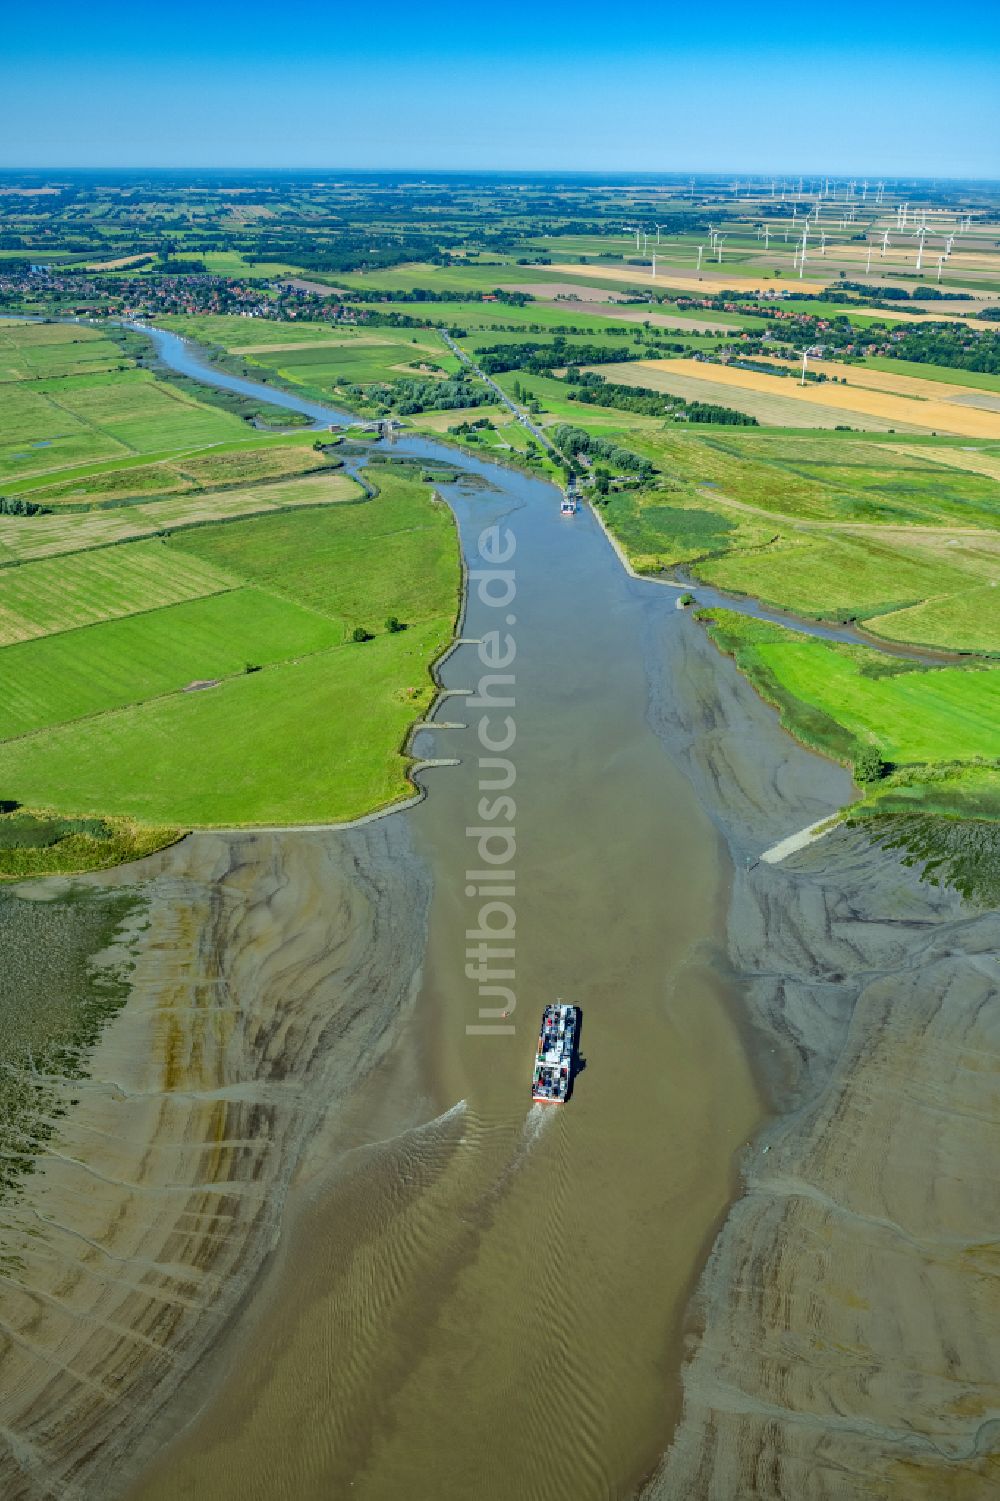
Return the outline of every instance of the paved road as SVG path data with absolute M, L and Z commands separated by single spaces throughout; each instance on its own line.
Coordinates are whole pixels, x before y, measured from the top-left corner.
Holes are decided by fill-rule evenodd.
M 518 421 L 544 445 L 560 464 L 565 465 L 566 460 L 541 428 L 535 425 L 526 411 L 517 405 L 497 383 L 478 366 L 475 362 L 446 331 L 440 330 L 443 338 L 453 353 L 496 393 L 502 403 L 511 411 Z

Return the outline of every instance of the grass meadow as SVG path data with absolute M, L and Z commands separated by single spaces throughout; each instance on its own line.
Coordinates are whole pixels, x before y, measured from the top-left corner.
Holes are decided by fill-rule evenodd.
M 92 549 L 158 535 L 164 532 L 291 508 L 357 500 L 363 493 L 357 483 L 344 473 L 334 470 L 265 484 L 238 486 L 220 491 L 201 491 L 135 505 L 123 504 L 83 512 L 63 512 L 29 518 L 0 516 L 0 565 Z
M 356 504 L 315 506 L 302 499 L 302 487 L 352 484 L 340 476 L 293 480 L 264 488 L 297 492 L 288 510 L 174 531 L 166 540 L 136 541 L 0 569 L 0 674 L 7 690 L 0 711 L 0 774 L 7 797 L 62 813 L 112 815 L 162 826 L 335 820 L 352 817 L 404 795 L 406 763 L 399 752 L 407 728 L 434 696 L 427 664 L 450 640 L 459 589 L 457 538 L 450 512 L 424 484 L 380 471 L 380 495 Z M 74 518 L 81 525 L 117 512 L 87 513 Z M 367 628 L 373 640 L 353 642 L 355 626 Z M 391 614 L 406 626 L 393 634 L 385 628 Z M 180 498 L 162 504 L 180 509 L 199 502 Z
M 30 477 L 54 475 L 65 467 L 224 441 L 246 434 L 245 423 L 223 411 L 203 405 L 128 363 L 119 350 L 96 330 L 65 324 L 13 324 L 0 328 L 0 397 L 4 417 L 0 433 L 0 486 Z
M 972 767 L 977 777 L 986 779 L 992 817 L 1000 810 L 1000 780 L 988 764 L 996 762 L 1000 733 L 1000 668 L 928 666 L 888 659 L 874 650 L 809 639 L 785 628 L 714 608 L 702 612 L 712 637 L 737 663 L 761 694 L 778 708 L 786 728 L 811 747 L 843 761 L 853 761 L 863 745 L 876 745 L 896 772 L 896 786 L 902 773 L 909 774 L 914 788 L 924 779 L 959 780 Z
M 0 570 L 0 647 L 56 632 L 73 630 L 105 620 L 158 608 L 232 588 L 233 580 L 207 561 L 179 554 L 160 541 L 141 541 L 125 546 L 77 553 Z
M 637 566 L 648 571 L 687 562 L 704 581 L 813 617 L 864 621 L 869 630 L 888 638 L 963 651 L 1000 652 L 1000 612 L 994 606 L 1000 559 L 995 542 L 1000 496 L 990 476 L 957 465 L 983 459 L 956 444 L 879 441 L 852 434 L 774 434 L 750 430 L 708 428 L 701 430 L 638 429 L 621 439 L 653 459 L 661 476 L 656 488 L 611 498 L 607 519 Z M 577 407 L 576 421 L 591 427 L 590 414 Z
M 229 681 L 203 692 L 177 694 L 0 745 L 4 785 L 23 801 L 67 811 L 126 814 L 147 823 L 212 826 L 324 822 L 349 819 L 405 796 L 410 789 L 399 749 L 408 727 L 433 696 L 426 664 L 450 639 L 452 613 L 360 645 L 344 646 Z

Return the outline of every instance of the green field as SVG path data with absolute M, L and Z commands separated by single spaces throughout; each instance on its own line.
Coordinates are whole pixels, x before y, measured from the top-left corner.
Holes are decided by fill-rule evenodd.
M 963 651 L 1000 652 L 1000 614 L 994 606 L 993 583 L 1000 575 L 993 544 L 1000 515 L 1000 495 L 992 477 L 962 469 L 963 445 L 926 440 L 918 446 L 911 438 L 873 442 L 869 434 L 778 434 L 735 429 L 665 430 L 636 425 L 620 440 L 652 459 L 660 473 L 658 484 L 631 495 L 611 497 L 606 517 L 639 569 L 649 571 L 688 563 L 704 581 L 808 616 L 865 622 L 870 630 L 890 638 Z M 597 433 L 611 430 L 586 407 L 561 408 L 569 420 Z M 948 465 L 934 461 L 937 454 L 948 455 Z M 968 460 L 982 461 L 979 449 Z
M 970 670 L 949 667 L 903 671 L 884 676 L 865 676 L 852 658 L 819 641 L 766 643 L 757 648 L 762 661 L 790 696 L 813 704 L 845 726 L 858 740 L 876 739 L 888 760 L 898 764 L 964 760 L 995 756 L 1000 748 L 1000 672 L 995 669 Z M 874 652 L 862 660 L 871 667 Z
M 82 813 L 126 813 L 146 822 L 207 825 L 327 822 L 348 819 L 405 796 L 410 790 L 399 749 L 408 727 L 431 700 L 426 664 L 450 639 L 451 615 L 442 615 L 399 634 L 314 655 L 298 663 L 234 679 L 206 692 L 179 694 L 9 743 L 0 749 L 4 785 L 26 803 Z
M 206 561 L 183 554 L 159 541 L 140 541 L 131 544 L 38 561 L 0 570 L 0 647 L 22 641 L 176 603 L 235 587 L 232 579 Z
M 2 874 L 96 865 L 140 853 L 185 824 L 340 819 L 402 796 L 408 786 L 400 750 L 406 730 L 434 696 L 427 665 L 449 639 L 459 585 L 452 517 L 425 486 L 384 471 L 374 501 L 314 447 L 311 434 L 252 438 L 243 422 L 143 372 L 96 330 L 67 325 L 11 324 L 0 343 L 0 460 L 9 494 L 28 494 L 52 514 L 0 516 L 0 753 L 5 799 L 62 815 L 113 819 L 107 836 L 82 832 L 20 850 L 14 842 L 0 857 Z M 355 360 L 351 380 L 385 378 L 391 366 L 423 360 L 455 365 L 436 336 L 394 330 L 373 340 L 353 331 L 219 318 L 214 333 L 265 345 L 260 365 L 302 384 L 326 381 L 330 359 Z M 350 638 L 359 625 L 375 638 L 358 644 Z M 386 631 L 390 615 L 405 629 Z
M 1000 392 L 1000 375 L 897 359 L 872 356 L 863 361 L 866 366 L 893 374 L 904 375 L 921 379 L 959 385 L 988 392 Z
M 148 501 L 138 505 L 122 504 L 79 513 L 63 511 L 29 518 L 0 516 L 0 563 L 19 562 L 97 548 L 156 535 L 171 530 L 278 510 L 355 500 L 363 494 L 358 484 L 342 472 L 333 470 L 265 484 L 237 486 L 220 491 L 199 491 L 168 499 Z
M 0 485 L 30 477 L 55 474 L 67 466 L 208 444 L 244 435 L 247 427 L 237 417 L 195 401 L 133 365 L 98 331 L 72 325 L 14 324 L 0 327 L 0 358 L 4 373 L 0 378 L 3 421 L 0 431 Z
M 765 698 L 776 705 L 787 728 L 806 744 L 843 761 L 854 761 L 863 745 L 876 745 L 896 775 L 895 780 L 873 785 L 878 797 L 903 783 L 912 789 L 928 779 L 942 791 L 942 771 L 948 781 L 961 780 L 968 774 L 962 767 L 1000 766 L 1000 669 L 929 666 L 888 658 L 874 650 L 811 639 L 783 627 L 714 608 L 702 612 L 714 641 L 731 655 Z M 980 769 L 974 772 L 991 800 L 992 816 L 1000 815 L 1000 775 Z
M 38 476 L 33 483 L 10 486 L 11 492 L 29 495 L 32 500 L 47 507 L 91 505 L 204 490 L 219 486 L 243 485 L 321 469 L 326 461 L 312 449 L 313 435 L 308 435 L 309 441 L 293 445 L 273 439 L 249 440 L 226 452 L 228 445 L 219 444 L 179 453 L 174 450 L 169 458 L 141 459 L 62 471 L 58 478 Z
M 345 629 L 360 625 L 375 632 L 389 613 L 410 622 L 441 613 L 441 601 L 454 598 L 454 539 L 448 512 L 419 486 L 379 471 L 376 477 L 382 492 L 374 503 L 271 516 L 174 534 L 168 546 L 174 556 L 223 575 L 244 578 L 339 620 Z
M 374 501 L 291 510 L 176 532 L 166 541 L 136 542 L 0 570 L 12 604 L 0 620 L 8 642 L 19 632 L 23 642 L 0 649 L 0 672 L 7 688 L 0 718 L 0 772 L 7 798 L 64 814 L 127 817 L 162 826 L 348 819 L 404 795 L 408 786 L 400 750 L 407 728 L 434 697 L 427 664 L 449 641 L 458 593 L 457 543 L 450 513 L 425 486 L 387 470 L 378 474 L 380 493 Z M 350 637 L 362 625 L 375 637 L 359 644 Z M 384 627 L 391 614 L 406 628 L 393 634 Z
M 242 588 L 6 647 L 0 660 L 5 690 L 0 708 L 0 741 L 182 689 L 193 681 L 220 679 L 243 673 L 248 663 L 263 666 L 303 656 L 340 644 L 344 634 L 337 622 L 259 589 Z

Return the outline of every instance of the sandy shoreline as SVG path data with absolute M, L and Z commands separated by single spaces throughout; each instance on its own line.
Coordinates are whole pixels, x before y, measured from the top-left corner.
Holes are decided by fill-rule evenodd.
M 744 1189 L 726 1218 L 695 1296 L 696 1339 L 684 1375 L 684 1416 L 648 1496 L 658 1501 L 751 1495 L 800 1498 L 985 1496 L 996 1475 L 991 1423 L 1000 1416 L 1000 1358 L 985 1334 L 997 1324 L 995 1152 L 1000 1041 L 988 1002 L 996 999 L 1000 917 L 975 914 L 845 828 L 777 865 L 746 870 L 748 857 L 841 806 L 851 794 L 848 774 L 799 747 L 690 618 L 649 642 L 650 718 L 731 849 L 735 868 L 728 920 L 728 963 L 749 1007 L 752 1050 L 783 1112 L 744 1159 Z M 317 1127 L 354 1098 L 406 1021 L 424 950 L 430 882 L 409 844 L 406 819 L 384 819 L 345 834 L 200 834 L 134 868 L 87 878 L 85 885 L 141 884 L 150 910 L 129 1002 L 106 1029 L 55 1149 L 44 1156 L 26 1199 L 5 1216 L 0 1373 L 0 1487 L 6 1501 L 94 1501 L 120 1494 L 198 1398 L 190 1374 L 221 1339 L 277 1241 L 290 1179 L 316 1166 Z M 387 1135 L 412 1123 L 389 1112 L 378 1122 Z
M 5 1213 L 2 1336 L 0 1340 L 0 1487 L 6 1501 L 108 1497 L 121 1486 L 126 1457 L 135 1462 L 149 1423 L 228 1322 L 277 1236 L 288 1182 L 328 1102 L 376 1065 L 412 997 L 426 919 L 428 880 L 408 848 L 405 823 L 396 819 L 335 836 L 199 836 L 138 866 L 89 880 L 141 884 L 149 903 L 150 926 L 138 953 L 130 1000 L 105 1031 L 55 1147 L 42 1156 L 25 1199 Z
M 815 814 L 817 798 L 847 775 L 761 727 L 765 706 L 749 699 L 732 663 L 709 660 L 702 641 L 673 669 L 695 692 L 661 701 L 661 719 L 729 839 L 736 866 L 728 944 L 760 1037 L 772 1048 L 782 1113 L 745 1157 L 743 1191 L 714 1247 L 692 1310 L 700 1334 L 684 1374 L 684 1416 L 646 1501 L 753 1496 L 777 1498 L 978 1498 L 994 1493 L 1000 1476 L 995 1424 L 1000 1417 L 1000 1352 L 993 1337 L 1000 1313 L 995 1241 L 1000 1209 L 995 1164 L 1000 1143 L 998 999 L 1000 995 L 1000 915 L 970 910 L 952 891 L 935 889 L 856 830 L 839 828 L 778 866 L 745 867 L 766 828 L 777 837 Z

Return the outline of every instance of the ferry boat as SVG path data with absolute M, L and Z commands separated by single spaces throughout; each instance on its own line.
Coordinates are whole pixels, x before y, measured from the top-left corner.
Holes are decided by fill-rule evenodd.
M 532 1089 L 532 1101 L 544 1104 L 564 1104 L 572 1091 L 580 1029 L 580 1013 L 578 1007 L 560 1002 L 544 1008 L 535 1061 Z
M 565 492 L 561 501 L 560 508 L 560 514 L 564 516 L 575 514 L 578 508 L 578 495 L 575 487 L 571 485 Z

